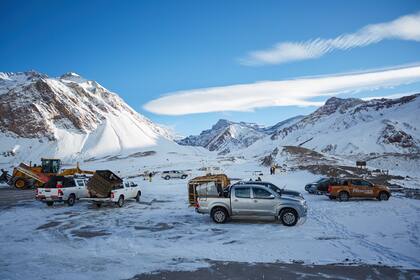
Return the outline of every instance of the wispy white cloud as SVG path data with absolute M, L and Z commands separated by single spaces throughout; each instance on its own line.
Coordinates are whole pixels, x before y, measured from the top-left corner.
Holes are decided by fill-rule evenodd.
M 175 92 L 151 101 L 144 105 L 144 109 L 157 114 L 170 115 L 182 115 L 198 113 L 233 111 L 248 111 L 258 108 L 277 106 L 320 106 L 324 102 L 312 101 L 316 97 L 324 97 L 355 92 L 363 90 L 371 90 L 416 82 L 420 80 L 420 66 L 407 66 L 399 69 L 375 70 L 366 72 L 307 78 L 301 78 L 292 80 L 274 81 L 266 81 L 247 84 L 242 84 L 219 87 L 206 88 Z
M 368 25 L 354 33 L 341 35 L 335 38 L 329 39 L 318 38 L 302 42 L 281 42 L 269 49 L 250 52 L 246 58 L 240 59 L 240 63 L 246 65 L 280 64 L 293 61 L 311 59 L 317 58 L 335 50 L 346 50 L 358 47 L 362 47 L 388 39 L 396 39 L 403 40 L 420 41 L 420 12 L 415 14 L 400 17 L 390 22 Z

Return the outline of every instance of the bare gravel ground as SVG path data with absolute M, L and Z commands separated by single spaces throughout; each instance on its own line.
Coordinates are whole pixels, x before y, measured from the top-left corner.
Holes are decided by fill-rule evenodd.
M 164 271 L 151 274 L 144 274 L 135 276 L 132 280 L 156 280 L 160 279 L 183 280 L 194 280 L 198 279 L 203 280 L 211 279 L 228 280 L 251 280 L 264 279 L 264 280 L 277 279 L 291 280 L 298 279 L 309 279 L 313 280 L 320 279 L 376 279 L 380 280 L 393 279 L 420 279 L 420 270 L 404 270 L 397 268 L 373 265 L 343 265 L 339 264 L 323 265 L 286 264 L 282 263 L 260 263 L 256 264 L 232 262 L 213 262 L 209 268 L 201 268 L 195 271 Z
M 14 188 L 8 187 L 3 187 L 3 185 L 0 189 L 0 209 L 3 208 L 7 208 L 25 201 L 29 200 L 33 200 L 35 196 L 34 191 L 35 190 L 19 190 Z

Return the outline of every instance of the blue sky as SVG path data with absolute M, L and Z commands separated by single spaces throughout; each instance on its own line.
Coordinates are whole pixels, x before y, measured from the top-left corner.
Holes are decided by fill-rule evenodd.
M 271 1 L 8 1 L 0 0 L 0 22 L 2 29 L 0 40 L 0 71 L 23 71 L 34 69 L 54 77 L 73 70 L 88 79 L 95 80 L 124 98 L 133 108 L 155 121 L 172 127 L 182 134 L 198 133 L 212 125 L 220 118 L 271 125 L 289 117 L 312 112 L 317 106 L 264 106 L 241 112 L 233 111 L 172 115 L 156 114 L 144 109 L 144 105 L 166 94 L 182 91 L 241 84 L 250 84 L 261 81 L 283 81 L 309 76 L 326 76 L 359 71 L 420 64 L 420 42 L 412 39 L 389 38 L 361 47 L 334 50 L 314 58 L 252 65 L 243 62 L 255 51 L 266 51 L 283 42 L 309 42 L 317 38 L 327 39 L 356 32 L 367 25 L 390 22 L 402 16 L 418 13 L 420 9 L 420 0 L 373 1 Z M 340 95 L 358 97 L 381 96 L 407 92 L 420 92 L 419 81 L 408 84 L 399 84 L 391 88 L 380 88 L 376 90 L 348 92 Z M 314 96 L 311 101 L 324 101 L 327 96 Z

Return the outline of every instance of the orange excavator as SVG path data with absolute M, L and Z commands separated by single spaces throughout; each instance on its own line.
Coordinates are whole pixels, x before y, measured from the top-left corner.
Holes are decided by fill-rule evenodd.
M 21 163 L 16 167 L 14 168 L 12 176 L 9 180 L 8 184 L 15 187 L 18 189 L 23 189 L 35 187 L 39 187 L 48 182 L 51 176 L 69 176 L 77 174 L 93 174 L 94 171 L 81 170 L 78 162 L 76 168 L 65 169 L 61 170 L 61 159 L 53 159 L 41 158 L 41 165 L 36 165 Z

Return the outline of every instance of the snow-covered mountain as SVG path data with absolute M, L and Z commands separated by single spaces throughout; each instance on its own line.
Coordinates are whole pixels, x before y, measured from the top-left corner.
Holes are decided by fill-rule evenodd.
M 258 140 L 274 133 L 287 126 L 289 126 L 303 118 L 303 116 L 296 116 L 298 117 L 291 118 L 270 127 L 265 127 L 254 123 L 238 122 L 234 122 L 223 119 L 220 119 L 211 129 L 205 130 L 196 136 L 189 136 L 176 142 L 181 145 L 192 146 L 200 146 L 212 151 L 216 151 L 220 154 L 226 154 L 230 152 L 250 146 Z
M 366 101 L 358 99 L 342 99 L 334 97 L 327 100 L 325 104 L 309 115 L 292 125 L 285 127 L 258 141 L 247 149 L 246 154 L 261 155 L 269 153 L 279 146 L 299 146 L 319 152 L 334 155 L 373 155 L 394 153 L 401 154 L 420 154 L 420 93 L 396 99 L 377 99 Z
M 100 157 L 107 155 L 122 155 L 143 150 L 152 150 L 154 146 L 161 145 L 175 147 L 180 147 L 171 140 L 171 136 L 169 132 L 133 110 L 117 95 L 109 91 L 96 82 L 86 79 L 74 73 L 68 73 L 56 79 L 34 71 L 15 73 L 0 73 L 0 161 L 6 162 L 12 156 L 17 159 L 27 160 L 32 159 L 37 160 L 42 156 L 51 156 L 68 159 Z

